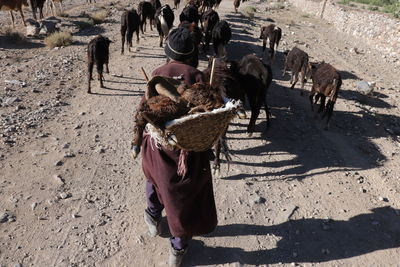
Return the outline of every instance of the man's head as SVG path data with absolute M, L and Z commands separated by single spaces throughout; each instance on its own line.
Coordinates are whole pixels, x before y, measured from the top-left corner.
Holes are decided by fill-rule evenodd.
M 191 59 L 194 55 L 196 51 L 190 32 L 190 31 L 185 28 L 179 27 L 170 32 L 164 50 L 167 56 L 171 59 L 177 61 L 186 62 Z

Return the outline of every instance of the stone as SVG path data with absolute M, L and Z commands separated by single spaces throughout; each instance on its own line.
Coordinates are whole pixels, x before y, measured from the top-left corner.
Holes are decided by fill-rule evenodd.
M 388 198 L 380 196 L 378 197 L 379 201 L 388 202 L 389 201 Z
M 250 204 L 261 204 L 266 202 L 266 199 L 260 196 L 256 196 L 256 197 L 250 200 Z
M 63 178 L 59 175 L 54 175 L 54 178 L 56 182 L 60 184 L 64 184 L 65 182 Z
M 61 166 L 65 163 L 64 162 L 60 160 L 56 162 L 55 165 L 56 166 Z
M 30 18 L 25 21 L 27 25 L 26 28 L 26 36 L 30 36 L 34 37 L 38 36 L 40 29 L 40 24 L 36 21 Z
M 75 154 L 69 151 L 70 152 L 66 152 L 64 155 L 64 158 L 70 158 L 75 157 Z
M 56 26 L 57 22 L 49 20 L 42 20 L 40 24 L 40 29 L 39 34 L 44 35 L 48 35 L 55 32 L 57 30 L 58 30 Z
M 17 85 L 21 87 L 26 87 L 27 85 L 26 83 L 18 80 L 5 80 L 5 81 L 6 84 L 10 84 Z
M 61 193 L 60 193 L 59 197 L 62 199 L 66 199 L 72 196 L 72 194 L 71 193 L 63 192 Z
M 35 210 L 36 206 L 37 208 L 38 203 L 34 202 L 31 204 L 31 209 L 34 210 Z
M 6 212 L 4 212 L 4 213 L 0 215 L 0 223 L 4 223 L 8 221 L 8 216 L 10 215 Z
M 359 81 L 357 83 L 357 91 L 365 95 L 371 95 L 374 89 L 376 84 L 375 82 Z

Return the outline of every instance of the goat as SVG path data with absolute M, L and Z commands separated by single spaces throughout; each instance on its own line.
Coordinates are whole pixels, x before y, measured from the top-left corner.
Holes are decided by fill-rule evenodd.
M 103 82 L 104 78 L 103 77 L 103 65 L 106 65 L 106 72 L 109 73 L 108 62 L 109 64 L 109 45 L 113 42 L 106 37 L 99 35 L 90 41 L 88 45 L 88 93 L 91 93 L 91 84 L 93 68 L 94 64 L 96 64 L 97 71 L 98 75 L 98 79 L 100 82 L 100 87 L 102 88 L 104 87 Z
M 160 42 L 160 47 L 164 46 L 163 45 L 163 39 L 167 37 L 171 28 L 172 28 L 174 20 L 174 14 L 172 10 L 168 4 L 166 4 L 166 5 L 157 9 L 155 16 L 155 23 L 159 34 Z
M 39 10 L 39 19 L 43 19 L 44 17 L 43 12 L 43 8 L 46 1 L 47 0 L 30 0 L 31 7 L 34 19 L 36 20 L 36 13 L 38 8 Z
M 219 21 L 220 20 L 219 17 L 218 13 L 212 9 L 210 9 L 208 10 L 202 14 L 201 19 L 201 25 L 204 33 L 205 39 L 205 47 L 208 47 L 211 39 L 212 33 L 212 31 L 215 26 Z
M 198 8 L 194 5 L 189 5 L 185 7 L 181 13 L 179 19 L 180 17 L 180 22 L 186 21 L 191 23 L 194 22 L 197 26 L 200 19 L 200 16 L 198 12 Z
M 52 13 L 55 17 L 56 13 L 56 7 L 55 3 L 59 3 L 60 9 L 61 14 L 63 11 L 63 0 L 50 0 L 47 2 L 49 7 L 51 8 L 52 12 Z
M 155 10 L 159 9 L 161 7 L 161 3 L 160 0 L 150 0 L 149 2 L 152 4 Z
M 326 125 L 325 129 L 328 129 L 329 125 L 329 122 L 333 112 L 334 105 L 337 99 L 339 90 L 342 84 L 342 80 L 340 75 L 338 71 L 331 65 L 327 63 L 321 62 L 323 63 L 316 63 L 310 64 L 311 68 L 310 75 L 313 83 L 309 97 L 312 111 L 314 110 L 314 96 L 316 95 L 315 103 L 317 103 L 318 99 L 321 98 L 321 101 L 318 113 L 322 112 L 325 108 L 325 111 L 321 118 L 327 117 Z M 325 107 L 326 96 L 328 97 L 328 101 Z
M 92 0 L 86 0 L 86 3 L 92 3 Z M 96 0 L 93 0 L 94 3 L 96 3 Z
M 270 54 L 271 60 L 274 60 L 275 54 L 275 49 L 277 49 L 282 35 L 282 30 L 274 24 L 271 24 L 267 26 L 263 26 L 261 29 L 260 39 L 264 40 L 263 41 L 263 52 L 265 51 L 266 47 L 266 43 L 269 38 L 269 42 Z
M 236 14 L 240 5 L 240 1 L 242 0 L 234 0 L 233 3 L 235 11 Z
M 267 120 L 267 128 L 270 123 L 270 114 L 267 103 L 266 96 L 269 87 L 272 82 L 272 71 L 270 67 L 263 64 L 261 60 L 254 55 L 247 55 L 238 62 L 236 61 L 227 61 L 220 59 L 216 61 L 214 69 L 214 76 L 212 84 L 212 87 L 218 89 L 223 98 L 228 98 L 242 101 L 244 103 L 246 95 L 251 108 L 251 117 L 247 129 L 249 136 L 251 136 L 255 128 L 255 123 L 258 117 L 262 104 L 264 104 Z M 220 168 L 220 155 L 222 147 L 226 147 L 224 134 L 223 136 L 215 146 L 215 157 L 213 167 L 214 172 L 218 172 Z M 211 64 L 209 64 L 208 68 L 204 71 L 205 79 L 209 79 L 211 72 Z M 242 108 L 237 111 L 237 115 L 241 118 L 246 118 L 245 110 Z M 225 153 L 229 161 L 229 154 Z
M 256 56 L 251 54 L 245 56 L 238 62 L 233 61 L 231 65 L 231 70 L 237 73 L 240 83 L 244 90 L 249 102 L 251 109 L 251 117 L 247 129 L 250 137 L 255 129 L 255 123 L 259 115 L 262 104 L 264 104 L 266 114 L 267 124 L 267 129 L 270 125 L 270 114 L 268 106 L 266 97 L 268 89 L 272 82 L 272 71 L 270 66 L 265 64 Z
M 152 25 L 154 20 L 154 16 L 156 12 L 156 10 L 150 2 L 143 1 L 139 3 L 138 8 L 138 13 L 140 17 L 140 28 L 143 35 L 145 30 L 146 32 L 146 20 L 149 19 L 150 21 L 150 30 L 152 30 Z M 144 32 L 143 29 L 143 25 L 145 25 Z
M 227 56 L 227 52 L 225 47 L 228 42 L 230 41 L 232 34 L 229 24 L 224 20 L 220 20 L 214 27 L 212 31 L 212 38 L 214 50 L 216 56 L 221 56 L 225 57 Z
M 185 7 L 192 5 L 193 6 L 197 9 L 199 9 L 200 8 L 202 4 L 202 0 L 190 0 L 186 3 Z
M 301 75 L 301 89 L 304 89 L 304 87 L 306 80 L 306 76 L 309 70 L 309 57 L 307 53 L 300 49 L 296 47 L 294 47 L 291 51 L 287 52 L 285 52 L 286 56 L 284 69 L 283 72 L 283 77 L 288 69 L 289 70 L 291 71 L 291 80 L 290 78 L 291 87 L 289 88 L 293 89 L 298 81 L 299 77 L 299 72 Z M 301 92 L 301 96 L 303 94 L 302 90 Z M 294 77 L 294 82 L 293 80 Z
M 140 18 L 135 9 L 133 7 L 132 9 L 128 11 L 124 11 L 121 17 L 121 37 L 122 41 L 121 48 L 121 54 L 124 54 L 124 49 L 125 37 L 126 37 L 129 53 L 132 46 L 132 41 L 133 33 L 136 32 L 136 43 L 139 43 L 139 36 Z
M 13 28 L 15 28 L 15 20 L 12 11 L 19 11 L 21 16 L 22 21 L 25 27 L 26 25 L 22 9 L 22 6 L 28 6 L 28 4 L 27 0 L 0 0 L 0 10 L 2 10 L 9 11 L 12 21 Z
M 216 1 L 214 0 L 202 0 L 201 11 L 201 12 L 205 12 L 204 11 L 212 8 L 216 3 Z

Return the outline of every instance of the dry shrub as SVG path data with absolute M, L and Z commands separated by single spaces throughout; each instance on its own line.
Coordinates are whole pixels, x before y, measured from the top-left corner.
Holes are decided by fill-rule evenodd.
M 93 27 L 95 23 L 94 22 L 91 18 L 87 18 L 89 19 L 85 19 L 81 21 L 76 21 L 75 23 L 78 27 L 80 31 L 88 29 Z
M 93 20 L 94 24 L 100 24 L 104 22 L 108 16 L 108 12 L 105 10 L 100 10 L 90 15 L 90 19 Z
M 71 33 L 67 32 L 55 32 L 47 37 L 44 41 L 46 45 L 47 46 L 51 48 L 71 45 L 73 41 Z
M 22 33 L 15 31 L 12 30 L 14 29 L 7 27 L 0 29 L 0 34 L 4 36 L 7 42 L 14 44 L 22 44 L 26 42 L 26 38 Z
M 254 16 L 257 10 L 254 6 L 249 6 L 245 7 L 243 11 L 243 15 L 249 18 L 250 19 L 254 18 Z

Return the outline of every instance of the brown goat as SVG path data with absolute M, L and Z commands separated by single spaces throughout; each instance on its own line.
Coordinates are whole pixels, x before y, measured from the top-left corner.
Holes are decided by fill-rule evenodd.
M 310 71 L 309 66 L 309 57 L 307 53 L 300 49 L 296 47 L 295 46 L 292 50 L 287 53 L 285 62 L 285 66 L 283 72 L 283 77 L 288 69 L 289 70 L 291 71 L 291 80 L 290 78 L 291 87 L 289 88 L 293 89 L 298 81 L 299 77 L 299 72 L 301 75 L 301 89 L 303 89 L 306 81 L 306 76 L 309 71 Z M 300 94 L 303 94 L 302 90 Z M 294 82 L 293 80 L 294 77 Z
M 261 29 L 260 39 L 263 39 L 263 52 L 265 51 L 266 47 L 266 43 L 269 38 L 269 42 L 270 54 L 271 60 L 273 60 L 275 56 L 275 49 L 277 49 L 282 35 L 282 30 L 274 24 L 271 24 L 267 26 L 263 26 Z
M 21 16 L 24 26 L 26 26 L 26 25 L 22 9 L 22 6 L 28 6 L 28 4 L 27 0 L 0 0 L 0 10 L 2 10 L 9 11 L 11 16 L 13 28 L 15 28 L 15 20 L 12 11 L 19 11 L 21 15 Z
M 314 97 L 316 94 L 315 104 L 321 97 L 321 101 L 318 113 L 322 112 L 325 108 L 325 111 L 322 117 L 323 118 L 327 115 L 326 129 L 328 128 L 330 119 L 332 115 L 333 111 L 334 105 L 337 99 L 339 90 L 342 84 L 342 80 L 340 75 L 336 69 L 331 65 L 327 63 L 321 62 L 323 63 L 317 63 L 311 64 L 311 78 L 313 82 L 312 88 L 309 97 L 311 106 L 311 110 L 314 110 Z M 325 104 L 326 97 L 328 97 L 328 101 L 325 107 Z

